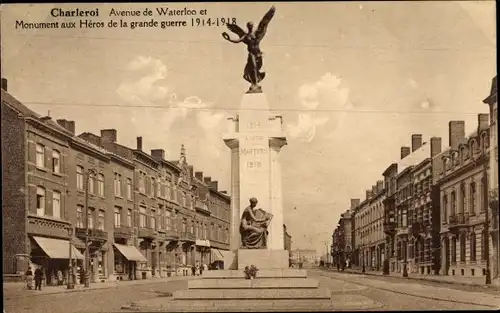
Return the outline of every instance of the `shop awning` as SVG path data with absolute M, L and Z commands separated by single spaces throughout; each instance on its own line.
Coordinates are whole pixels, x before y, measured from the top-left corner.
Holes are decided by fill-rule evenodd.
M 147 262 L 147 260 L 141 252 L 134 246 L 124 245 L 115 243 L 114 245 L 125 258 L 130 261 Z
M 211 247 L 212 262 L 218 260 L 224 260 L 224 254 L 219 249 Z
M 208 240 L 201 240 L 197 239 L 195 242 L 196 246 L 206 247 L 210 247 L 210 241 Z
M 43 251 L 47 254 L 49 258 L 54 259 L 69 259 L 69 246 L 70 242 L 66 240 L 54 239 L 50 238 L 40 237 L 33 236 L 33 238 Z M 71 245 L 71 254 L 72 259 L 78 259 L 83 260 L 84 256 L 76 249 L 74 245 Z

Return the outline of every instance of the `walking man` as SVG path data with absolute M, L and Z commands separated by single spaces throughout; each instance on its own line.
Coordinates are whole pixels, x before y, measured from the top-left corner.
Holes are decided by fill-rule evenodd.
M 35 285 L 35 290 L 37 290 L 37 289 L 41 291 L 41 287 L 42 283 L 43 273 L 41 269 L 42 268 L 37 268 L 34 273 Z

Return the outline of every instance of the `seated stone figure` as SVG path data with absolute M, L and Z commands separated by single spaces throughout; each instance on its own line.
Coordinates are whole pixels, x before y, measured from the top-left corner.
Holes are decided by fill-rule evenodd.
M 250 198 L 250 204 L 243 212 L 240 225 L 240 232 L 242 244 L 242 248 L 253 249 L 263 249 L 267 248 L 267 239 L 268 233 L 267 229 L 272 219 L 273 215 L 260 208 L 256 209 L 257 204 L 258 202 L 256 198 Z

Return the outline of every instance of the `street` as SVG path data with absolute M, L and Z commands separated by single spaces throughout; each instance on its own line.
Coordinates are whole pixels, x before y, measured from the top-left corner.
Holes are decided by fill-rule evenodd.
M 187 288 L 187 279 L 180 281 L 171 281 L 165 282 L 151 281 L 151 284 L 131 285 L 121 286 L 117 288 L 107 289 L 99 289 L 80 292 L 52 294 L 45 295 L 4 298 L 4 308 L 6 313 L 34 313 L 41 312 L 62 313 L 73 312 L 77 313 L 90 312 L 114 312 L 121 311 L 121 306 L 132 301 L 152 299 L 165 296 L 165 293 Z
M 492 310 L 496 307 L 500 307 L 500 295 L 497 289 L 486 289 L 479 287 L 452 285 L 447 285 L 431 282 L 409 281 L 404 279 L 356 275 L 318 269 L 308 269 L 309 277 L 319 279 L 320 285 L 331 289 L 333 302 L 351 303 L 356 310 L 356 303 L 360 304 L 358 309 L 369 310 L 422 310 L 465 309 L 476 310 L 481 309 Z M 165 293 L 187 288 L 187 280 L 164 282 L 152 281 L 148 283 L 137 285 L 124 285 L 117 288 L 68 293 L 8 297 L 4 298 L 5 313 L 23 313 L 52 312 L 56 313 L 73 312 L 104 312 L 121 311 L 121 307 L 134 301 L 145 300 L 151 300 L 166 296 Z

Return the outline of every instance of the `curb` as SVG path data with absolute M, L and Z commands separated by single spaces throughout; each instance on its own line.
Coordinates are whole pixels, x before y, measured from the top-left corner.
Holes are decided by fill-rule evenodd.
M 492 289 L 500 289 L 499 287 L 492 285 L 473 283 L 458 282 L 443 280 L 432 278 L 427 278 L 410 276 L 406 277 L 398 276 L 386 275 L 382 275 L 373 273 L 365 272 L 366 273 L 358 272 L 353 272 L 345 271 L 343 272 L 337 272 L 339 273 L 343 273 L 357 275 L 372 276 L 383 277 L 387 277 L 399 279 L 417 280 L 422 281 L 432 282 L 451 285 L 469 286 L 476 287 L 480 287 Z
M 103 290 L 112 289 L 117 289 L 123 287 L 130 287 L 142 285 L 153 284 L 157 284 L 178 281 L 189 280 L 188 276 L 180 276 L 179 279 L 175 279 L 161 280 L 162 279 L 154 280 L 150 280 L 140 281 L 139 283 L 123 285 L 118 284 L 111 286 L 98 286 L 94 288 L 80 288 L 68 290 L 69 289 L 62 289 L 52 292 L 45 293 L 41 294 L 37 293 L 29 294 L 17 294 L 13 296 L 9 297 L 4 297 L 4 300 L 11 300 L 25 298 L 46 296 L 50 295 L 59 294 L 81 292 L 86 292 Z

